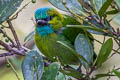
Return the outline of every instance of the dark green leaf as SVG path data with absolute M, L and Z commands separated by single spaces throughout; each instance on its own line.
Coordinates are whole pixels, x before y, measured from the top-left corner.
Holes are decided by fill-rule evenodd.
M 114 70 L 113 69 L 114 74 L 119 78 L 120 78 L 120 71 Z
M 100 17 L 102 17 L 112 2 L 114 0 L 105 0 L 107 1 L 103 4 L 98 13 Z
M 96 64 L 98 67 L 102 65 L 102 63 L 104 63 L 108 58 L 112 50 L 113 44 L 112 38 L 108 39 L 105 43 L 104 42 L 100 50 L 99 54 L 97 58 Z
M 20 5 L 23 0 L 0 0 L 0 23 L 2 23 L 4 21 L 16 11 Z
M 96 75 L 95 79 L 106 77 L 111 76 L 113 75 L 107 73 L 105 74 L 96 74 L 95 77 Z
M 110 10 L 112 11 L 107 11 L 106 14 L 111 15 L 117 14 L 119 11 L 117 10 Z
M 57 62 L 53 62 L 55 63 L 50 64 L 47 69 L 44 73 L 41 79 L 42 80 L 55 80 L 59 70 L 60 66 Z
M 66 4 L 68 8 L 72 10 L 74 12 L 80 14 L 81 11 L 83 10 L 81 5 L 79 4 L 78 0 L 66 0 Z M 51 4 L 57 8 L 62 10 L 67 11 L 67 10 L 62 3 L 63 0 L 48 0 Z
M 88 26 L 82 25 L 67 25 L 67 27 L 72 28 L 76 28 L 87 29 L 89 33 L 90 31 L 92 34 L 91 30 L 94 31 L 93 34 L 95 31 L 100 33 L 103 34 L 104 34 L 106 33 L 102 30 L 96 27 L 96 28 Z
M 43 73 L 44 67 L 43 59 L 42 58 L 37 51 L 31 50 L 33 51 L 29 51 L 25 57 L 23 62 L 22 65 L 22 70 L 24 78 L 24 80 L 40 80 Z
M 69 76 L 71 76 L 75 78 L 79 78 L 78 79 L 83 77 L 83 74 L 79 72 L 72 68 L 66 68 L 68 69 L 60 70 L 60 73 L 61 71 L 64 75 L 65 74 Z
M 82 33 L 78 34 L 77 38 L 76 36 L 75 44 L 74 44 L 76 52 L 85 58 L 86 60 L 89 64 L 89 65 L 87 64 L 85 64 L 87 63 L 82 60 L 81 59 L 81 63 L 85 66 L 83 67 L 88 68 L 90 64 L 92 63 L 93 54 L 94 50 L 93 52 L 93 48 L 92 44 L 88 38 L 88 36 L 84 34 L 80 34 Z
M 27 35 L 24 40 L 24 41 L 28 41 L 34 38 L 34 35 L 35 31 L 33 31 Z

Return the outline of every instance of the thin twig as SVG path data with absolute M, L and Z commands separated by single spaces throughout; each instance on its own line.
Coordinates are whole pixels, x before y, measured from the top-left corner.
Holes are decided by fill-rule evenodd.
M 95 41 L 101 44 L 103 44 L 103 43 L 96 39 L 94 39 Z M 112 49 L 113 51 L 119 54 L 120 54 L 120 52 L 116 51 L 118 50 Z
M 120 66 L 119 68 L 113 69 L 116 70 L 120 70 Z
M 16 76 L 18 80 L 20 80 L 20 78 L 17 72 L 12 64 L 5 55 L 5 58 L 8 63 L 12 69 Z
M 119 41 L 118 43 L 119 39 L 117 38 L 115 38 L 119 36 L 120 35 L 116 32 L 115 32 L 114 28 L 112 28 L 113 32 L 109 31 L 109 32 L 114 39 L 115 41 L 118 45 L 119 47 L 120 45 Z
M 20 10 L 11 17 L 10 20 L 12 20 L 16 19 L 19 13 L 27 6 L 31 3 L 31 1 L 29 2 L 23 6 Z
M 110 58 L 117 53 L 114 53 L 116 52 L 112 53 L 112 55 L 108 58 Z M 117 49 L 116 50 L 117 52 L 120 48 L 119 48 Z
M 103 44 L 105 42 L 105 38 L 106 38 L 104 35 Z
M 7 39 L 11 42 L 14 47 L 15 45 L 15 44 L 13 40 L 1 29 L 0 28 L 0 32 L 6 37 L 7 37 Z
M 89 73 L 88 74 L 89 77 L 96 69 L 95 67 L 91 67 L 91 69 Z
M 20 49 L 21 47 L 21 45 L 18 38 L 15 30 L 14 29 L 12 24 L 10 20 L 8 19 L 7 21 L 10 29 L 13 35 L 17 45 L 17 48 Z
M 10 46 L 7 45 L 9 44 L 4 43 L 1 39 L 0 41 L 0 45 L 4 47 L 6 50 L 11 51 Z

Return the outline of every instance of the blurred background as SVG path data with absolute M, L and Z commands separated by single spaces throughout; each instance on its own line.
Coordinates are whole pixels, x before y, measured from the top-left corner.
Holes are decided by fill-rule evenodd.
M 30 48 L 31 48 L 32 44 L 33 45 L 31 41 L 29 41 L 29 42 L 25 44 L 24 39 L 30 32 L 34 30 L 34 14 L 35 10 L 42 7 L 49 6 L 54 7 L 46 0 L 36 0 L 38 1 L 34 4 L 30 3 L 26 8 L 21 11 L 23 12 L 20 12 L 17 18 L 18 19 L 16 19 L 12 21 L 13 25 L 15 28 L 21 43 Z M 7 67 L 7 65 L 6 65 L 7 63 L 1 63 L 4 61 L 0 62 L 0 80 L 17 80 L 17 79 L 14 73 L 11 69 L 12 68 Z M 113 64 L 115 64 L 116 67 L 119 67 L 120 65 L 120 55 L 116 55 L 118 54 L 115 55 L 106 62 L 105 62 L 103 66 L 94 73 L 99 73 L 97 72 L 102 73 L 108 71 L 113 68 Z M 17 58 L 15 58 L 13 59 L 12 57 L 11 61 L 15 66 L 20 77 L 20 80 L 23 80 L 23 77 L 21 67 L 22 58 L 21 57 L 19 61 Z M 95 49 L 96 53 L 98 53 L 101 46 L 100 44 L 95 42 L 96 46 L 95 44 Z M 112 25 L 116 27 L 119 27 L 120 25 L 119 23 L 118 25 L 119 21 L 117 24 L 117 21 L 114 21 L 110 23 L 112 24 Z M 94 35 L 94 37 L 101 41 L 103 40 L 103 37 L 99 35 Z M 25 0 L 22 2 L 22 6 L 21 4 L 20 8 L 30 1 L 31 0 Z M 112 78 L 110 79 L 112 80 L 117 80 L 119 79 L 114 77 Z M 116 45 L 117 44 L 114 44 L 115 48 L 117 48 Z M 102 78 L 101 78 L 100 80 L 107 80 Z M 115 18 L 120 20 L 120 17 Z M 3 57 L 2 61 L 4 59 Z M 111 15 L 110 18 L 112 17 Z

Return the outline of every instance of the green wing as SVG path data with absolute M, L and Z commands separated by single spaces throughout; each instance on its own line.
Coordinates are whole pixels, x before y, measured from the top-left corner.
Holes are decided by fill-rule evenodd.
M 71 43 L 75 44 L 74 43 L 74 42 L 78 34 L 80 33 L 84 34 L 87 33 L 91 41 L 93 41 L 93 36 L 88 32 L 82 29 L 74 27 L 75 26 L 71 27 L 65 27 L 68 25 L 80 25 L 80 24 L 74 17 L 66 15 L 64 15 L 64 18 L 63 25 L 65 29 L 63 30 L 63 34 L 67 39 L 71 41 Z

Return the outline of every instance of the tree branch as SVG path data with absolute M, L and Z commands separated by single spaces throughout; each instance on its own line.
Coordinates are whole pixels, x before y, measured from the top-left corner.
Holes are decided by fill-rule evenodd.
M 4 53 L 0 54 L 0 57 L 11 56 L 13 56 L 15 54 L 11 52 L 12 53 L 6 52 L 8 53 Z
M 18 50 L 14 48 L 13 48 L 9 45 L 5 43 L 1 40 L 0 41 L 0 45 L 4 47 L 7 51 L 8 49 L 8 52 L 11 52 L 18 55 L 23 55 L 24 57 L 25 53 L 24 55 L 25 51 L 21 49 L 22 50 Z
M 10 20 L 8 19 L 7 21 L 10 29 L 13 35 L 17 45 L 17 47 L 20 51 L 21 45 L 18 38 L 16 33 Z

